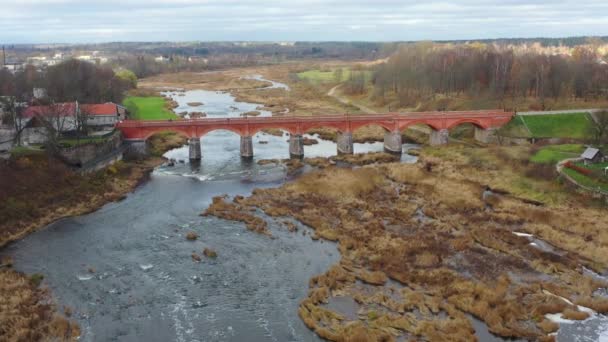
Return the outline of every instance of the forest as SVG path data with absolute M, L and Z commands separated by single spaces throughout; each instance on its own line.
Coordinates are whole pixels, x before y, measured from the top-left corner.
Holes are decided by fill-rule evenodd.
M 591 46 L 576 46 L 570 54 L 549 54 L 532 51 L 522 51 L 482 44 L 464 44 L 460 45 L 424 43 L 406 45 L 390 57 L 387 62 L 373 67 L 372 88 L 372 98 L 379 102 L 397 100 L 399 105 L 406 106 L 424 99 L 441 97 L 445 98 L 464 96 L 493 98 L 507 105 L 506 101 L 518 98 L 535 98 L 541 109 L 545 109 L 545 102 L 549 99 L 566 98 L 576 100 L 606 99 L 608 95 L 608 66 L 599 52 Z M 366 92 L 364 70 L 352 71 L 345 89 L 351 93 L 361 93 Z

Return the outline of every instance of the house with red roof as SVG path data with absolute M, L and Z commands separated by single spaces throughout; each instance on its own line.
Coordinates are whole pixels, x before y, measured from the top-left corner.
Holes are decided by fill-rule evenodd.
M 100 130 L 113 129 L 115 123 L 125 118 L 127 109 L 114 103 L 92 104 L 80 104 L 77 102 L 69 102 L 42 106 L 30 106 L 25 109 L 22 114 L 22 122 L 21 126 L 24 127 L 22 135 L 24 141 L 31 144 L 37 144 L 46 141 L 47 130 L 50 124 L 56 131 L 63 132 L 68 132 L 76 130 L 78 126 L 78 119 L 79 115 L 85 115 L 89 127 L 95 130 Z
M 102 104 L 84 104 L 80 105 L 80 111 L 87 116 L 87 121 L 89 126 L 98 127 L 113 127 L 117 122 L 125 119 L 126 113 L 126 108 L 114 103 L 109 102 Z

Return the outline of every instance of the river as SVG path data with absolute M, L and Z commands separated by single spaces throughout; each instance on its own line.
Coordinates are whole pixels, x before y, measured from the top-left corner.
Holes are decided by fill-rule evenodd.
M 254 162 L 242 162 L 239 153 L 239 136 L 228 131 L 213 131 L 202 138 L 202 163 L 192 166 L 187 162 L 188 148 L 184 147 L 167 152 L 166 157 L 179 161 L 172 167 L 165 165 L 157 168 L 149 180 L 120 202 L 108 204 L 92 214 L 60 220 L 7 247 L 2 253 L 13 256 L 18 271 L 45 274 L 44 285 L 49 287 L 60 305 L 72 308 L 73 316 L 81 325 L 84 341 L 319 341 L 318 337 L 304 325 L 297 315 L 298 303 L 307 295 L 309 278 L 322 273 L 339 260 L 339 253 L 334 243 L 315 241 L 301 233 L 291 233 L 269 221 L 274 238 L 249 232 L 243 224 L 199 215 L 217 195 L 249 195 L 254 188 L 278 186 L 288 180 L 285 168 L 275 165 L 258 166 L 256 160 L 289 157 L 287 136 L 278 137 L 259 133 L 254 138 Z M 234 117 L 254 109 L 259 105 L 238 102 L 228 93 L 197 90 L 170 94 L 180 105 L 176 112 L 204 111 L 210 117 Z M 330 156 L 336 153 L 336 143 L 319 139 L 319 144 L 305 147 L 305 156 Z M 217 250 L 218 258 L 194 262 L 191 257 L 193 252 L 200 255 L 205 247 Z M 382 143 L 355 144 L 355 152 L 382 151 Z M 201 235 L 197 241 L 187 241 L 185 235 L 192 231 Z M 602 330 L 595 325 L 591 334 L 579 336 L 599 336 Z M 415 162 L 415 157 L 403 154 L 403 162 Z M 189 107 L 187 103 L 201 101 L 203 106 Z M 308 228 L 300 226 L 300 232 Z

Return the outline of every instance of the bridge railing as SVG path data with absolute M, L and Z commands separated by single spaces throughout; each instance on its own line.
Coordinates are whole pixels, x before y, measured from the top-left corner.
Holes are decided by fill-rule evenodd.
M 495 116 L 514 115 L 514 112 L 508 112 L 501 110 L 473 110 L 475 111 L 423 112 L 395 113 L 387 113 L 356 115 L 351 114 L 333 115 L 303 116 L 254 117 L 230 118 L 210 118 L 188 119 L 166 120 L 125 120 L 118 123 L 117 126 L 122 127 L 163 126 L 172 125 L 191 124 L 244 123 L 253 123 L 282 122 L 286 123 L 308 121 L 332 121 L 336 120 L 343 121 L 363 121 L 372 119 L 377 120 L 416 119 L 420 119 L 432 117 L 457 117 L 466 116 L 470 118 L 481 118 L 491 116 Z

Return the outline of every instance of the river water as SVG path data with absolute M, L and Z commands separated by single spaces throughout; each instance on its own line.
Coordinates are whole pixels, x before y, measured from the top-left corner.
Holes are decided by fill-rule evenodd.
M 291 233 L 269 219 L 273 238 L 249 232 L 243 224 L 199 215 L 217 195 L 249 195 L 254 188 L 279 186 L 288 179 L 285 168 L 275 165 L 258 166 L 256 160 L 289 157 L 287 135 L 280 137 L 259 133 L 254 138 L 254 162 L 242 162 L 239 153 L 239 136 L 227 131 L 213 131 L 201 139 L 203 159 L 200 165 L 189 165 L 187 146 L 167 152 L 166 157 L 177 160 L 176 166 L 158 166 L 149 180 L 120 202 L 108 204 L 92 214 L 60 220 L 7 247 L 3 253 L 13 256 L 17 270 L 45 275 L 44 284 L 50 288 L 59 305 L 72 308 L 73 316 L 81 325 L 84 341 L 319 341 L 318 337 L 304 325 L 297 315 L 298 303 L 306 296 L 309 278 L 325 271 L 340 258 L 334 243 L 314 241 L 300 233 Z M 228 93 L 197 90 L 183 93 L 169 93 L 180 105 L 176 112 L 205 111 L 208 117 L 234 117 L 254 109 L 259 105 L 238 102 Z M 320 140 L 318 145 L 305 146 L 305 156 L 330 156 L 336 153 L 336 143 Z M 192 253 L 202 254 L 203 248 L 212 248 L 219 254 L 218 258 L 193 262 Z M 382 151 L 382 143 L 355 144 L 355 152 Z M 596 337 L 579 341 L 598 341 L 603 327 L 593 324 L 592 332 L 574 335 Z M 197 241 L 187 241 L 185 235 L 192 231 L 201 235 Z M 403 162 L 414 162 L 416 157 L 403 154 Z M 187 102 L 203 102 L 204 106 L 190 107 Z M 300 226 L 300 232 L 308 228 Z

